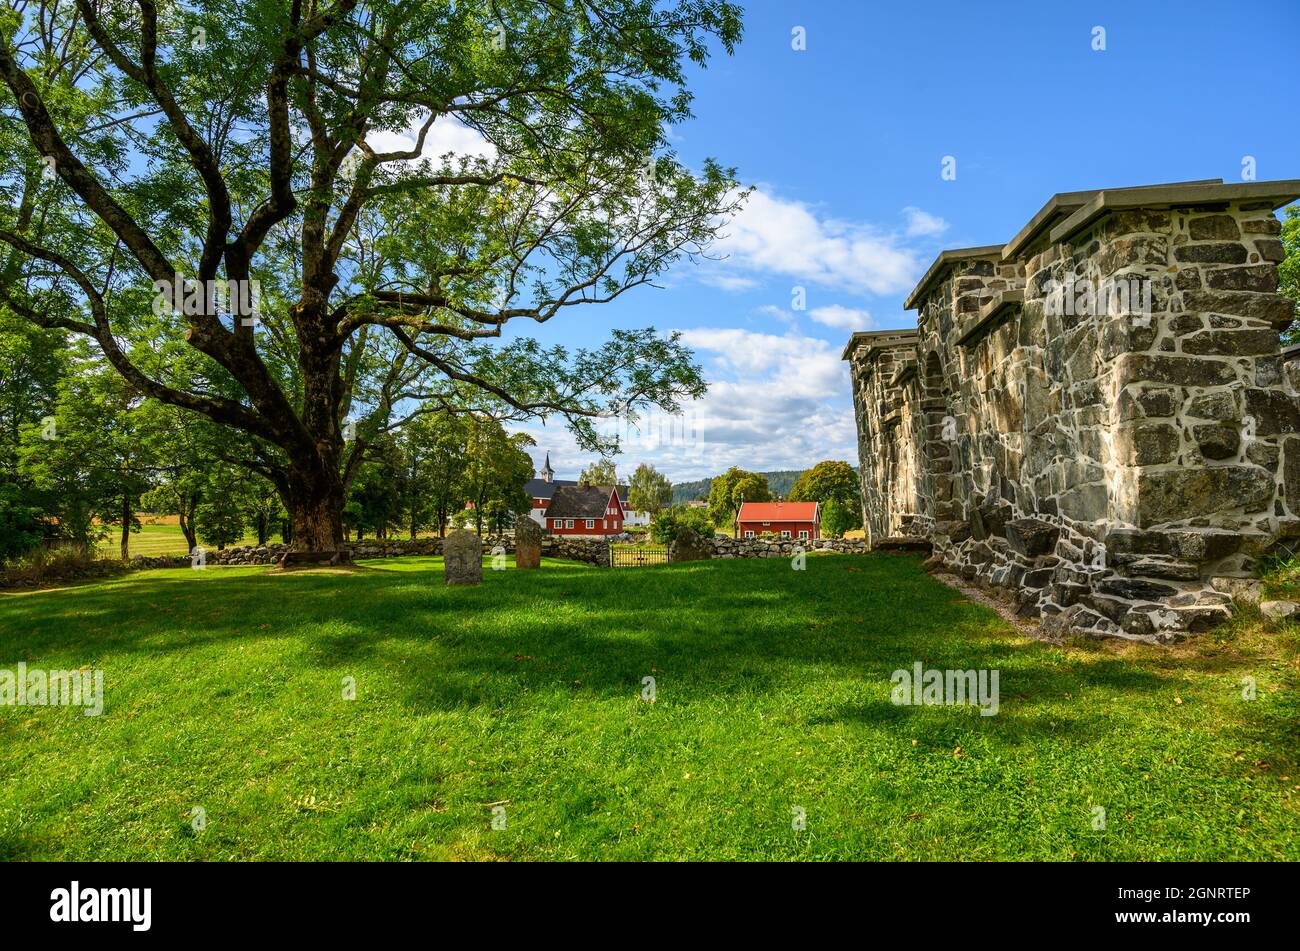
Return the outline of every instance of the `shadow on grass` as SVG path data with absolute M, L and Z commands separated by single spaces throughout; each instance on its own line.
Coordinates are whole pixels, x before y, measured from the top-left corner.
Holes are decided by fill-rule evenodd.
M 244 640 L 285 641 L 292 664 L 344 673 L 368 663 L 391 677 L 385 689 L 415 713 L 481 707 L 501 711 L 529 703 L 540 693 L 602 699 L 634 697 L 651 670 L 679 703 L 719 696 L 769 695 L 825 680 L 862 687 L 855 701 L 832 698 L 805 721 L 811 725 L 855 722 L 886 726 L 898 724 L 910 711 L 889 702 L 890 676 L 895 669 L 998 669 L 1002 707 L 997 717 L 972 716 L 972 729 L 997 729 L 1008 742 L 1026 742 L 1046 730 L 1083 742 L 1096 741 L 1108 727 L 1096 715 L 1055 716 L 1049 727 L 1034 708 L 1101 690 L 1138 694 L 1158 690 L 1185 673 L 1187 664 L 1171 664 L 1168 674 L 1120 657 L 1068 662 L 1060 651 L 1016 635 L 994 612 L 968 602 L 927 575 L 912 557 L 838 556 L 809 559 L 806 571 L 792 571 L 784 559 L 718 561 L 615 571 L 551 564 L 544 571 L 485 571 L 482 586 L 447 588 L 438 562 L 412 559 L 399 570 L 376 567 L 279 573 L 255 568 L 143 573 L 105 583 L 0 601 L 0 660 L 79 665 L 116 654 L 178 655 Z

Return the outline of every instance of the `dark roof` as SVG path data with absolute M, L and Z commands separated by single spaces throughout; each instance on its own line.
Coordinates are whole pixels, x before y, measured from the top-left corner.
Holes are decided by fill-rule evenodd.
M 577 486 L 579 482 L 572 480 L 554 480 L 548 483 L 543 478 L 535 478 L 526 483 L 524 490 L 531 498 L 551 499 L 556 489 L 565 486 Z M 627 505 L 627 485 L 619 485 L 618 492 L 621 503 Z
M 561 485 L 556 489 L 546 510 L 546 517 L 583 518 L 603 518 L 606 514 L 607 505 L 612 490 L 611 486 L 571 485 Z

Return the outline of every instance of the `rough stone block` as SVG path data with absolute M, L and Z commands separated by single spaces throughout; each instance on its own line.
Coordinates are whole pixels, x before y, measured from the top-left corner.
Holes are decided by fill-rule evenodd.
M 1196 245 L 1186 245 L 1175 249 L 1174 256 L 1178 262 L 1190 263 L 1243 264 L 1247 262 L 1247 250 L 1242 244 L 1234 242 Z
M 476 585 L 482 582 L 482 560 L 483 546 L 479 536 L 467 530 L 461 529 L 449 533 L 443 541 L 444 572 L 446 585 Z
M 1236 426 L 1224 424 L 1204 424 L 1193 427 L 1193 434 L 1201 453 L 1205 458 L 1213 460 L 1222 460 L 1234 457 L 1238 451 L 1240 443 L 1240 434 Z
M 1270 264 L 1262 264 L 1250 266 L 1232 267 L 1208 271 L 1205 275 L 1206 286 L 1216 290 L 1251 291 L 1263 293 L 1270 293 L 1276 291 L 1278 286 L 1277 268 Z
M 516 518 L 515 527 L 515 553 L 516 567 L 520 569 L 535 569 L 540 567 L 543 532 L 540 525 L 529 516 L 521 515 Z
M 1167 423 L 1138 422 L 1122 424 L 1116 436 L 1115 449 L 1117 460 L 1120 464 L 1129 466 L 1158 464 L 1172 461 L 1177 454 L 1181 441 L 1180 433 L 1174 426 Z
M 1193 218 L 1188 222 L 1188 233 L 1193 240 L 1224 240 L 1237 239 L 1240 235 L 1240 231 L 1236 221 L 1230 214 L 1218 214 L 1209 216 Z
M 1172 356 L 1139 353 L 1125 354 L 1118 358 L 1117 375 L 1122 383 L 1139 382 L 1149 382 L 1189 386 L 1212 386 L 1230 383 L 1236 379 L 1236 374 L 1232 365 L 1224 361 L 1201 359 L 1185 356 Z
M 1241 330 L 1214 330 L 1198 332 L 1184 338 L 1181 346 L 1183 354 L 1202 355 L 1256 356 L 1276 353 L 1278 346 L 1278 337 L 1275 331 L 1268 329 L 1243 329 Z
M 1031 518 L 1022 518 L 1013 520 L 1007 524 L 1006 539 L 1012 550 L 1023 556 L 1034 557 L 1050 553 L 1055 547 L 1060 531 L 1058 527 L 1042 520 Z
M 1245 391 L 1245 413 L 1255 419 L 1255 436 L 1262 437 L 1300 433 L 1300 407 L 1294 399 L 1284 392 L 1278 390 L 1250 388 Z
M 1141 470 L 1138 475 L 1138 525 L 1143 528 L 1236 508 L 1249 512 L 1262 511 L 1272 499 L 1274 488 L 1273 475 L 1255 466 L 1241 465 L 1224 465 L 1211 467 L 1162 470 Z

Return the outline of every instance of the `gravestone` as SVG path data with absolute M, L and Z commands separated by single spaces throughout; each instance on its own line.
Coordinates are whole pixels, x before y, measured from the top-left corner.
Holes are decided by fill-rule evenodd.
M 482 582 L 482 544 L 479 536 L 463 529 L 450 532 L 444 540 L 443 551 L 446 585 L 476 585 Z
M 541 528 L 535 520 L 528 516 L 520 516 L 516 518 L 515 529 L 516 567 L 520 569 L 534 569 L 540 567 L 542 532 Z
M 712 541 L 691 527 L 683 525 L 678 528 L 675 537 L 670 546 L 670 560 L 674 562 L 704 560 L 713 558 L 714 548 Z

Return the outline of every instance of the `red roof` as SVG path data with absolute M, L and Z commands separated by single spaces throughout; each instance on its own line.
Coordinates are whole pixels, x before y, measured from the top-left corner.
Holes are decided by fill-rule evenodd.
M 744 502 L 737 515 L 737 522 L 813 522 L 818 520 L 817 512 L 818 502 L 770 502 L 766 503 Z

